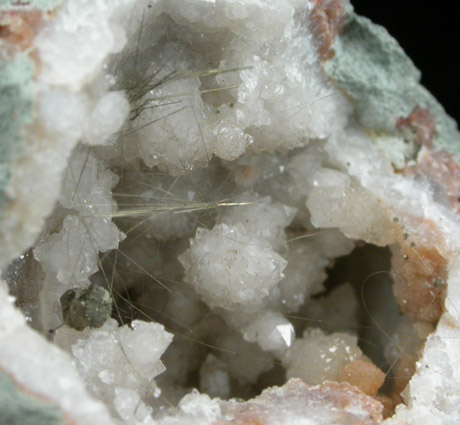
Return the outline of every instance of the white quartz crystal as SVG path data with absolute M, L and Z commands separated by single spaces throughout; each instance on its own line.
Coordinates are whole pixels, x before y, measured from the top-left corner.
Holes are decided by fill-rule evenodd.
M 242 329 L 243 337 L 250 342 L 257 342 L 263 351 L 272 352 L 280 357 L 292 344 L 294 339 L 294 329 L 292 325 L 288 320 L 278 313 L 271 312 L 267 311 L 259 316 L 256 320 L 250 323 L 249 325 Z
M 95 105 L 88 120 L 86 122 L 84 141 L 89 144 L 94 145 L 98 145 L 106 143 L 112 135 L 113 135 L 120 129 L 129 113 L 129 104 L 123 92 L 117 91 L 111 91 L 102 96 Z
M 134 425 L 142 424 L 145 425 L 155 425 L 155 422 L 152 418 L 152 407 L 147 407 L 136 390 L 121 388 L 115 388 L 115 394 L 114 403 L 116 411 L 123 423 Z
M 224 362 L 220 361 L 213 355 L 209 354 L 200 369 L 200 391 L 210 395 L 212 397 L 218 397 L 226 400 L 231 395 L 230 382 L 230 377 Z
M 247 202 L 250 205 L 243 205 L 232 208 L 226 208 L 218 218 L 218 223 L 224 223 L 230 226 L 235 225 L 242 224 L 246 231 L 251 234 L 270 243 L 276 251 L 283 246 L 285 242 L 285 237 L 284 230 L 292 221 L 296 213 L 296 209 L 288 206 L 271 202 L 271 198 L 269 197 L 259 199 L 256 194 L 247 193 L 238 198 L 238 202 L 243 204 Z M 272 223 L 268 227 L 267 223 Z
M 104 252 L 108 250 L 118 248 L 118 242 L 124 237 L 110 218 L 110 213 L 116 209 L 116 205 L 112 198 L 111 189 L 116 184 L 118 179 L 102 162 L 97 160 L 87 149 L 79 148 L 73 154 L 62 184 L 63 192 L 59 199 L 60 205 L 70 211 L 64 219 L 61 228 L 52 233 L 35 248 L 34 256 L 40 263 L 45 275 L 41 292 L 41 326 L 46 329 L 54 329 L 62 324 L 59 300 L 60 296 L 67 290 L 73 288 L 81 288 L 89 285 L 89 277 L 99 270 L 99 252 Z
M 382 234 L 381 224 L 386 218 L 386 212 L 372 194 L 366 191 L 347 174 L 333 169 L 323 168 L 316 173 L 313 178 L 314 188 L 308 197 L 307 206 L 312 215 L 312 222 L 318 227 L 338 227 L 346 236 L 356 239 L 363 239 L 377 245 L 387 245 L 391 240 L 391 236 Z
M 271 369 L 273 365 L 274 358 L 272 354 L 265 352 L 256 344 L 245 341 L 242 336 L 236 333 L 230 333 L 218 340 L 220 356 L 226 363 L 228 372 L 242 385 L 246 385 L 250 383 L 255 383 L 259 376 L 263 373 Z
M 362 353 L 357 344 L 357 337 L 349 334 L 339 332 L 328 335 L 319 329 L 307 329 L 304 333 L 303 338 L 296 340 L 286 354 L 283 360 L 288 378 L 295 377 L 299 377 L 305 382 L 312 385 L 321 383 L 326 380 L 337 381 L 343 368 L 349 363 L 361 357 Z
M 240 224 L 233 226 L 218 224 L 211 231 L 199 227 L 189 250 L 179 258 L 186 271 L 185 278 L 211 307 L 220 307 L 231 311 L 245 309 L 250 311 L 260 308 L 268 297 L 271 289 L 276 286 L 283 277 L 283 271 L 287 263 L 280 255 L 273 251 L 269 243 L 252 235 Z
M 131 326 L 125 325 L 119 328 L 115 320 L 109 319 L 100 329 L 87 328 L 81 332 L 65 327 L 61 328 L 56 332 L 55 343 L 73 355 L 78 369 L 86 384 L 92 393 L 116 409 L 122 416 L 126 414 L 123 398 L 119 394 L 135 392 L 142 399 L 153 395 L 156 387 L 154 378 L 165 370 L 160 358 L 172 340 L 173 335 L 165 331 L 163 326 L 159 324 L 140 321 L 133 321 Z
M 280 296 L 278 303 L 283 310 L 292 311 L 296 311 L 304 302 L 307 297 L 319 293 L 324 289 L 322 285 L 326 277 L 325 268 L 328 264 L 328 260 L 321 254 L 316 243 L 312 240 L 308 238 L 301 238 L 292 241 L 289 245 L 290 249 L 285 255 L 288 264 L 284 272 L 285 276 L 279 285 L 279 290 Z
M 366 396 L 350 385 L 346 384 L 327 383 L 321 386 L 310 387 L 298 379 L 292 379 L 282 387 L 274 387 L 267 389 L 260 395 L 246 402 L 214 400 L 210 400 L 208 396 L 195 393 L 186 396 L 171 414 L 161 417 L 158 421 L 158 425 L 180 425 L 184 424 L 201 425 L 243 423 L 250 421 L 254 423 L 266 423 L 270 425 L 293 424 L 326 425 L 334 423 L 346 423 L 352 425 L 364 424 L 375 425 L 382 420 L 381 407 L 378 402 Z
M 352 11 L 348 1 L 272 0 L 64 0 L 59 8 L 42 18 L 31 48 L 37 57 L 35 120 L 13 165 L 12 182 L 6 193 L 11 201 L 0 224 L 0 263 L 2 267 L 29 248 L 29 252 L 5 269 L 4 276 L 32 325 L 49 338 L 48 342 L 31 329 L 0 286 L 0 368 L 22 388 L 56 404 L 75 425 L 211 425 L 244 424 L 284 425 L 381 424 L 382 404 L 343 380 L 344 367 L 359 359 L 367 362 L 363 340 L 377 330 L 376 344 L 389 368 L 387 378 L 405 383 L 393 400 L 405 399 L 387 425 L 452 425 L 460 423 L 459 315 L 459 214 L 439 192 L 445 183 L 455 195 L 457 163 L 438 164 L 435 171 L 446 173 L 440 181 L 402 170 L 406 155 L 414 155 L 413 165 L 431 150 L 421 147 L 418 159 L 397 136 L 375 134 L 359 126 L 353 105 L 326 76 L 319 50 L 333 24 L 334 12 L 342 8 Z M 424 281 L 413 298 L 419 301 L 448 285 L 442 316 L 434 334 L 435 320 L 402 318 L 395 303 L 368 309 L 363 289 L 369 275 L 359 282 L 335 275 L 348 272 L 339 259 L 365 243 L 390 248 L 397 271 L 380 270 L 402 287 Z M 72 329 L 63 324 L 60 298 L 68 289 L 85 288 L 92 283 L 107 288 L 113 299 L 113 315 L 101 328 Z M 410 357 L 415 374 L 411 380 L 397 370 Z M 393 159 L 386 156 L 384 143 L 398 143 L 399 153 Z M 399 300 L 403 309 L 415 292 L 411 286 Z M 383 289 L 372 292 L 379 302 L 388 298 Z M 373 327 L 362 323 L 365 309 Z
M 20 32 L 30 37 L 37 29 L 37 35 L 26 49 L 34 52 L 35 61 L 39 64 L 35 77 L 34 95 L 37 103 L 31 106 L 37 122 L 24 132 L 19 154 L 10 165 L 14 175 L 8 188 L 8 195 L 12 201 L 0 235 L 1 250 L 0 262 L 3 266 L 32 245 L 43 227 L 45 219 L 51 212 L 59 195 L 62 177 L 73 149 L 82 138 L 91 143 L 102 143 L 122 126 L 128 114 L 128 103 L 126 97 L 120 93 L 108 93 L 113 87 L 113 83 L 107 82 L 104 65 L 109 54 L 121 51 L 126 41 L 125 28 L 120 24 L 128 10 L 133 6 L 135 0 L 122 0 L 114 2 L 101 1 L 96 4 L 88 0 L 64 1 L 54 14 L 42 14 L 43 24 L 27 26 Z
M 14 298 L 8 296 L 4 282 L 0 281 L 0 347 L 0 369 L 8 374 L 26 393 L 33 394 L 56 405 L 71 420 L 79 424 L 86 425 L 97 423 L 103 425 L 114 425 L 115 423 L 109 414 L 107 407 L 89 395 L 82 378 L 73 364 L 74 360 L 56 346 L 50 344 L 28 326 L 23 316 L 13 305 Z M 79 409 L 74 409 L 77 404 Z
M 134 1 L 129 0 L 118 0 L 109 7 L 109 3 L 104 1 L 95 5 L 85 0 L 79 0 L 78 3 L 65 2 L 54 20 L 42 30 L 35 41 L 42 63 L 42 69 L 40 75 L 40 80 L 51 85 L 66 86 L 76 89 L 80 88 L 99 72 L 102 64 L 108 54 L 120 51 L 126 41 L 124 32 L 119 23 L 121 16 L 116 16 L 127 11 Z M 76 42 L 79 48 L 77 53 L 74 48 Z
M 347 330 L 357 334 L 359 327 L 358 313 L 359 305 L 359 300 L 353 288 L 348 282 L 331 291 L 328 295 L 310 300 L 306 304 L 301 311 L 305 316 L 313 327 L 317 327 L 327 332 L 334 332 Z
M 350 110 L 348 104 L 341 96 L 337 96 L 322 74 L 312 37 L 305 25 L 300 25 L 294 9 L 306 7 L 297 1 L 249 2 L 226 1 L 217 6 L 198 0 L 182 2 L 168 0 L 157 4 L 145 13 L 144 21 L 156 25 L 157 31 L 147 28 L 135 41 L 145 45 L 149 36 L 154 40 L 160 39 L 166 29 L 159 21 L 158 13 L 163 10 L 171 19 L 170 25 L 177 36 L 172 40 L 166 38 L 158 43 L 152 57 L 152 65 L 147 68 L 141 51 L 136 50 L 138 70 L 131 64 L 124 72 L 136 74 L 146 68 L 145 75 L 158 75 L 157 80 L 167 78 L 166 82 L 138 99 L 136 105 L 148 105 L 134 120 L 130 128 L 139 130 L 131 132 L 130 143 L 138 146 L 133 153 L 150 165 L 157 165 L 176 173 L 186 166 L 207 163 L 213 154 L 228 160 L 235 160 L 248 149 L 257 151 L 305 146 L 310 138 L 325 137 L 343 125 Z M 163 108 L 160 113 L 154 104 L 178 102 Z M 325 117 L 336 116 L 333 124 Z M 191 28 L 185 36 L 183 28 Z M 148 124 L 160 119 L 157 125 Z

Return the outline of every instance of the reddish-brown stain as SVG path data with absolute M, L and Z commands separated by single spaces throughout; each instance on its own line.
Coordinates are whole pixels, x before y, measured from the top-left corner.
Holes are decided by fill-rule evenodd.
M 404 118 L 398 118 L 396 122 L 396 128 L 401 129 L 409 128 L 414 131 L 416 140 L 422 145 L 431 148 L 433 139 L 435 134 L 435 130 L 436 122 L 434 117 L 430 113 L 428 109 L 416 106 L 408 117 Z
M 12 11 L 10 12 L 4 12 L 0 13 L 0 38 L 2 42 L 2 48 L 10 53 L 15 53 L 30 48 L 39 29 L 43 18 L 43 13 L 39 11 Z
M 425 322 L 436 324 L 443 312 L 446 293 L 446 283 L 448 272 L 448 258 L 451 251 L 446 247 L 443 235 L 436 224 L 432 220 L 410 216 L 401 217 L 397 222 L 393 222 L 394 235 L 397 243 L 391 247 L 392 255 L 393 290 L 396 300 L 402 311 L 412 322 Z
M 392 271 L 395 275 L 393 289 L 395 297 L 403 313 L 413 321 L 427 322 L 435 324 L 439 319 L 443 311 L 444 302 L 446 294 L 447 260 L 441 255 L 436 247 L 424 246 L 410 246 L 410 244 L 401 244 L 399 249 L 394 249 L 392 259 Z
M 416 165 L 406 167 L 403 172 L 407 175 L 422 175 L 426 177 L 437 186 L 438 194 L 443 195 L 450 203 L 454 207 L 457 212 L 460 212 L 460 166 L 453 155 L 444 151 L 438 151 L 436 152 L 427 150 L 421 154 Z
M 390 417 L 395 413 L 395 409 L 396 405 L 394 400 L 391 398 L 387 396 L 383 395 L 378 395 L 374 398 L 378 401 L 383 405 L 383 412 L 382 410 L 383 419 L 386 419 Z
M 393 232 L 396 242 L 391 248 L 392 255 L 391 268 L 393 279 L 393 291 L 396 300 L 403 314 L 415 324 L 421 325 L 418 329 L 426 336 L 436 325 L 444 312 L 444 307 L 447 289 L 448 265 L 453 252 L 447 245 L 443 233 L 435 222 L 431 219 L 401 214 L 393 217 Z M 391 379 L 393 383 L 392 393 L 389 395 L 394 407 L 403 402 L 401 392 L 405 389 L 416 370 L 416 363 L 421 354 L 422 347 L 418 352 L 405 353 L 391 368 Z M 382 399 L 386 412 L 392 412 L 391 403 L 386 399 Z
M 289 409 L 300 410 L 298 414 L 308 415 L 309 408 L 315 410 L 319 408 L 335 413 L 338 423 L 345 423 L 365 425 L 378 425 L 382 420 L 382 404 L 373 398 L 366 395 L 356 387 L 346 382 L 339 383 L 335 382 L 328 382 L 315 386 L 309 386 L 299 379 L 292 379 L 282 387 L 265 389 L 260 396 L 243 403 L 230 402 L 222 405 L 222 419 L 215 421 L 212 425 L 265 425 L 269 423 L 274 423 L 273 416 L 279 416 L 276 412 L 279 408 L 282 412 Z
M 444 325 L 451 329 L 457 329 L 458 326 L 455 320 L 449 314 L 445 314 L 443 317 L 443 321 Z
M 342 29 L 344 22 L 344 8 L 342 0 L 313 0 L 314 7 L 310 15 L 312 32 L 318 44 L 318 50 L 321 57 L 324 60 L 330 59 L 333 55 L 330 49 L 336 36 Z
M 341 382 L 347 382 L 358 388 L 364 393 L 372 397 L 376 395 L 378 391 L 385 381 L 385 374 L 368 359 L 364 358 L 365 359 L 359 359 L 347 364 L 343 369 L 338 380 Z

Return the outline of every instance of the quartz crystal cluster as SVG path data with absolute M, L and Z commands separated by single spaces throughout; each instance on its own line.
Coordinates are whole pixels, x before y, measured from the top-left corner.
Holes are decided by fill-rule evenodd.
M 78 0 L 17 2 L 8 0 L 0 5 L 0 90 L 8 108 L 0 107 L 0 265 L 3 271 L 0 294 L 0 420 L 6 423 L 155 425 L 420 424 L 457 424 L 460 420 L 460 377 L 455 366 L 459 358 L 460 315 L 456 306 L 460 297 L 459 250 L 460 138 L 454 122 L 419 82 L 419 72 L 386 30 L 355 14 L 349 0 Z M 2 405 L 3 393 L 11 403 Z

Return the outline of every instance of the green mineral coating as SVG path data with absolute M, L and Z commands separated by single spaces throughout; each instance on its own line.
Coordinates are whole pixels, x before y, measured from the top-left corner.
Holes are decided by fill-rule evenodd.
M 34 63 L 25 55 L 19 53 L 13 60 L 9 61 L 4 58 L 0 59 L 0 216 L 8 200 L 5 192 L 11 179 L 12 172 L 11 167 L 13 161 L 21 149 L 21 142 L 25 126 L 33 121 L 34 89 L 34 85 L 32 79 L 35 69 Z
M 443 280 L 438 278 L 434 278 L 436 279 L 433 279 L 433 284 L 435 288 L 440 288 L 443 284 Z
M 56 8 L 63 0 L 0 0 L 0 11 L 23 10 L 35 10 L 50 11 Z
M 21 392 L 14 384 L 12 380 L 5 374 L 0 371 L 0 424 L 9 425 L 63 425 L 65 421 L 61 412 L 57 407 L 49 403 L 41 401 Z
M 88 288 L 82 289 L 70 289 L 63 294 L 60 299 L 64 322 L 68 326 L 77 330 L 82 330 L 86 327 L 101 327 L 110 316 L 112 311 L 112 300 L 108 291 L 97 285 L 91 284 Z
M 416 106 L 427 108 L 436 119 L 436 129 L 433 143 L 435 148 L 451 152 L 460 160 L 460 139 L 456 123 L 429 92 L 420 83 L 420 73 L 393 37 L 382 27 L 372 23 L 369 19 L 352 14 L 344 28 L 343 34 L 334 42 L 335 56 L 324 64 L 325 71 L 348 96 L 354 101 L 358 118 L 362 125 L 370 130 L 392 135 L 401 134 L 395 127 L 398 118 L 408 116 Z M 398 148 L 390 144 L 384 149 L 390 158 L 396 154 L 390 151 Z

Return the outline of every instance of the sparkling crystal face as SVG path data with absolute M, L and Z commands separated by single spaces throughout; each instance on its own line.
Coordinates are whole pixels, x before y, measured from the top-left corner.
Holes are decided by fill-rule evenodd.
M 453 152 L 443 151 L 459 134 L 433 98 L 419 84 L 420 74 L 393 39 L 382 29 L 353 14 L 347 0 L 301 2 L 296 0 L 202 2 L 198 0 L 122 0 L 111 6 L 103 0 L 92 5 L 65 3 L 38 33 L 34 44 L 40 63 L 36 80 L 37 123 L 27 148 L 35 153 L 12 176 L 11 233 L 5 232 L 11 242 L 5 258 L 27 246 L 29 251 L 10 265 L 4 276 L 32 327 L 46 334 L 56 346 L 67 352 L 91 396 L 103 401 L 120 424 L 154 424 L 262 423 L 268 416 L 279 424 L 312 422 L 380 423 L 382 404 L 391 415 L 417 365 L 427 364 L 419 356 L 429 335 L 447 309 L 447 285 L 456 260 L 460 185 L 460 169 Z M 265 391 L 255 402 L 250 399 L 275 384 L 282 388 Z M 445 373 L 434 373 L 436 382 L 443 382 Z M 451 307 L 452 324 L 459 316 Z

